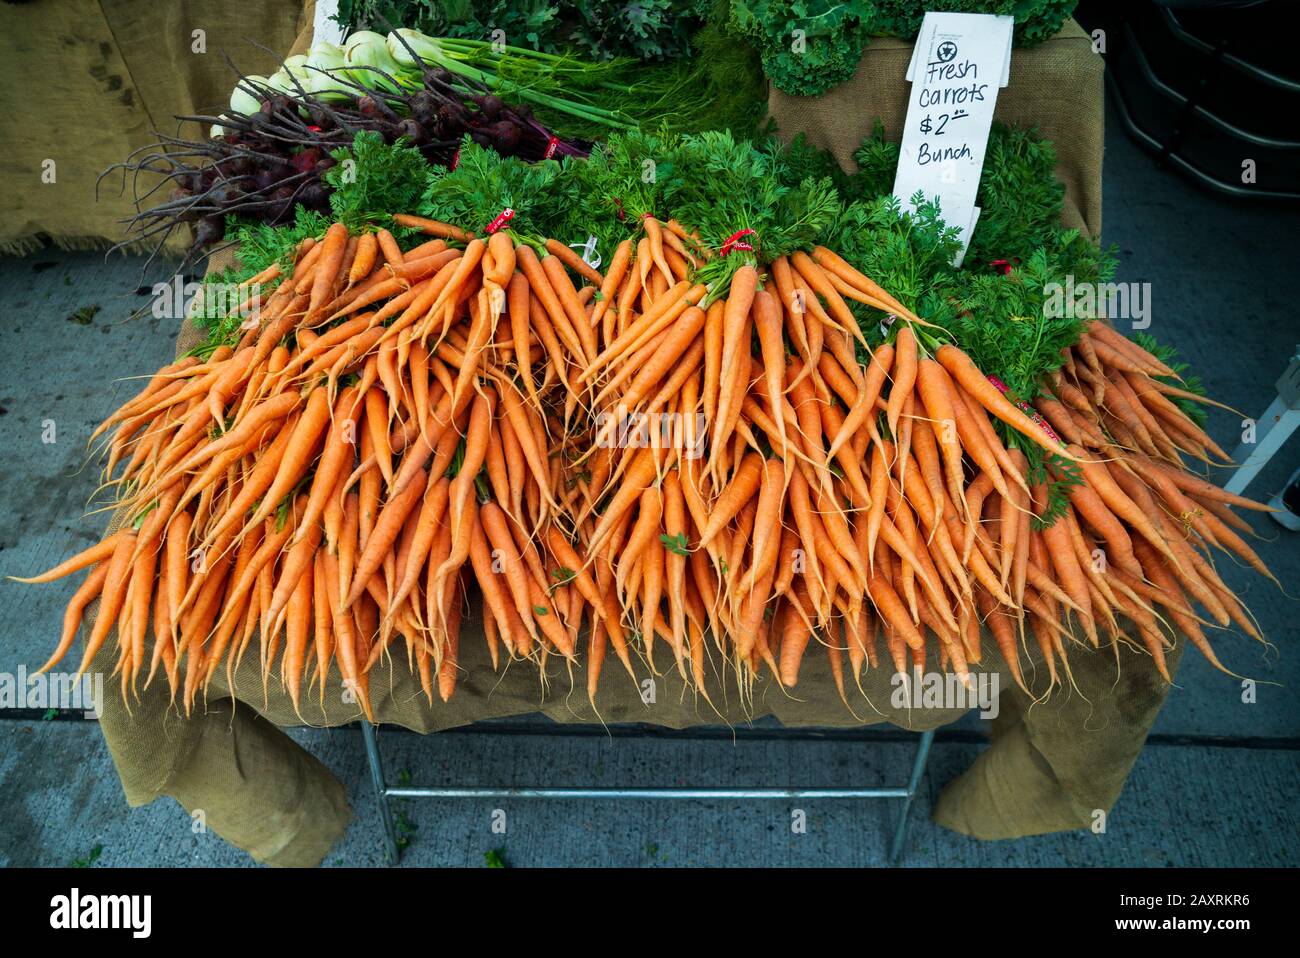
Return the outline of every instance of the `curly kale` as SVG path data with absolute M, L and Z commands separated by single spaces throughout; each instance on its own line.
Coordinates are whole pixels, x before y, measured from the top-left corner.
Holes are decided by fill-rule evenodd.
M 766 76 L 779 90 L 792 95 L 817 96 L 852 77 L 871 36 L 917 37 L 926 10 L 1012 15 L 1015 19 L 1014 43 L 1026 46 L 1043 40 L 1056 33 L 1077 4 L 1072 0 L 867 0 L 731 0 L 726 21 L 729 29 L 759 51 Z
M 760 53 L 764 72 L 777 88 L 792 95 L 816 96 L 849 79 L 855 71 L 870 34 L 869 25 L 873 4 L 864 0 L 841 2 L 834 0 L 731 0 L 729 24 L 732 30 L 747 39 Z
M 1073 11 L 1078 0 L 928 0 L 921 2 L 914 0 L 874 0 L 875 13 L 872 24 L 873 34 L 913 39 L 918 34 L 926 11 L 1011 15 L 1016 20 L 1013 41 L 1016 46 L 1032 45 L 1054 35 Z

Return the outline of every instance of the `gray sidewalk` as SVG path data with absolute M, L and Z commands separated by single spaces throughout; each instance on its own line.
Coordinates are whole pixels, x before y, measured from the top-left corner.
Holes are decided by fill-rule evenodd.
M 1224 579 L 1247 599 L 1275 650 L 1235 634 L 1218 634 L 1216 648 L 1227 666 L 1261 681 L 1254 704 L 1243 703 L 1242 685 L 1189 652 L 1156 730 L 1102 836 L 1086 832 L 983 844 L 934 827 L 925 816 L 938 788 L 969 766 L 981 745 L 939 741 L 915 811 L 907 865 L 1294 865 L 1300 863 L 1296 795 L 1300 787 L 1300 714 L 1294 693 L 1300 682 L 1300 605 L 1254 574 L 1224 559 Z M 50 564 L 99 537 L 103 516 L 81 517 L 99 474 L 96 464 L 83 468 L 88 432 L 138 385 L 118 380 L 146 374 L 171 357 L 176 321 L 126 318 L 149 298 L 137 293 L 140 261 L 49 251 L 0 263 L 0 419 L 0 574 L 21 574 Z M 1209 197 L 1160 171 L 1110 124 L 1105 179 L 1105 238 L 1121 246 L 1119 279 L 1152 283 L 1152 335 L 1179 348 L 1214 397 L 1253 416 L 1262 412 L 1300 336 L 1293 291 L 1300 215 Z M 400 806 L 411 837 L 405 863 L 481 866 L 487 851 L 500 848 L 510 865 L 880 865 L 895 813 L 894 803 L 808 802 L 806 834 L 794 834 L 786 803 L 504 802 L 506 833 L 494 834 L 491 802 L 410 801 Z M 889 742 L 716 742 L 457 734 L 428 738 L 388 731 L 379 738 L 390 777 L 407 771 L 417 783 L 634 785 L 861 784 L 905 779 L 913 746 Z M 194 834 L 189 817 L 171 799 L 129 810 L 94 722 L 11 718 L 0 711 L 0 865 L 66 865 L 100 847 L 103 865 L 250 865 L 252 861 L 210 833 Z M 292 734 L 346 782 L 356 819 L 326 864 L 382 864 L 379 823 L 356 730 L 298 730 Z M 0 581 L 0 672 L 40 665 L 54 641 L 71 583 L 34 588 Z M 1259 517 L 1257 550 L 1292 594 L 1300 595 L 1300 536 Z M 1299 437 L 1258 477 L 1249 494 L 1266 499 L 1300 463 Z M 1240 438 L 1240 418 L 1217 410 L 1210 417 L 1210 433 L 1230 451 Z

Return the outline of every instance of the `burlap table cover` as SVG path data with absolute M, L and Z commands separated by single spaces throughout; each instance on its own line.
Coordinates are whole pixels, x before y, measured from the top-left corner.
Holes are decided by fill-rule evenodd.
M 1035 128 L 1054 144 L 1057 154 L 1057 177 L 1066 187 L 1063 220 L 1065 226 L 1081 229 L 1096 239 L 1101 234 L 1102 196 L 1102 159 L 1104 142 L 1103 57 L 1093 52 L 1091 37 L 1071 18 L 1054 37 L 1039 44 L 1012 50 L 1009 86 L 999 91 L 994 116 L 1000 123 Z M 901 139 L 911 85 L 904 79 L 914 44 L 895 38 L 875 38 L 864 53 L 854 77 L 817 98 L 792 96 L 770 87 L 768 107 L 782 137 L 788 139 L 802 132 L 813 145 L 829 150 L 845 170 L 855 170 L 853 155 L 880 117 L 886 137 L 896 142 Z
M 286 54 L 307 49 L 315 0 L 259 0 L 255 3 L 232 3 L 227 0 L 187 0 L 183 3 L 129 0 L 103 4 L 89 0 L 47 0 L 29 3 L 0 3 L 0 103 L 0 183 L 0 253 L 24 253 L 39 247 L 46 236 L 65 249 L 106 247 L 122 238 L 122 220 L 134 214 L 129 181 L 123 193 L 121 173 L 105 178 L 96 196 L 96 182 L 101 172 L 157 138 L 153 133 L 178 134 L 175 116 L 218 113 L 226 109 L 236 76 L 224 59 L 226 53 L 244 73 L 264 75 L 275 71 Z M 167 245 L 171 251 L 181 251 L 189 242 L 188 230 L 177 230 Z M 141 193 L 156 184 L 157 178 L 144 175 L 139 182 Z M 181 135 L 191 137 L 208 132 L 191 124 Z

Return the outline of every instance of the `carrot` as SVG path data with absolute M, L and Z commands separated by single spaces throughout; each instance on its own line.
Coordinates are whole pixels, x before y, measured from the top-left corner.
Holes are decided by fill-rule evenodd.
M 815 294 L 826 300 L 832 314 L 841 331 L 850 333 L 865 346 L 866 342 L 858 323 L 834 285 L 820 266 L 804 252 L 795 252 L 791 257 L 791 263 Z
M 40 667 L 35 674 L 44 673 L 61 661 L 71 647 L 79 630 L 85 607 L 100 595 L 106 582 L 110 563 L 106 559 L 98 563 L 72 597 L 64 612 L 63 627 L 58 645 L 45 664 Z
M 549 239 L 544 243 L 546 251 L 560 263 L 582 276 L 598 288 L 602 287 L 605 278 L 571 248 L 565 244 L 555 239 Z M 630 241 L 625 241 L 628 245 L 630 251 Z
M 597 280 L 600 288 L 595 307 L 590 320 L 592 327 L 601 329 L 603 341 L 608 343 L 612 338 L 613 327 L 612 321 L 617 318 L 617 306 L 615 296 L 628 275 L 628 269 L 632 260 L 633 244 L 631 239 L 625 239 L 616 248 L 603 279 Z
M 1133 552 L 1133 543 L 1123 525 L 1109 509 L 1091 485 L 1081 484 L 1068 487 L 1068 494 L 1075 509 L 1084 520 L 1105 539 L 1109 548 L 1109 560 L 1122 569 L 1135 575 L 1140 575 L 1141 568 Z
M 1243 508 L 1259 511 L 1276 511 L 1272 507 L 1226 491 L 1188 472 L 1164 464 L 1152 462 L 1150 467 L 1165 475 L 1175 484 L 1188 493 Z
M 749 314 L 757 291 L 758 273 L 753 266 L 746 264 L 738 269 L 732 279 L 723 316 L 723 349 L 720 368 L 723 377 L 747 374 L 748 364 L 739 362 L 740 350 L 747 349 L 748 341 L 745 331 L 748 327 Z M 735 378 L 729 382 L 721 381 L 717 410 L 717 421 L 714 426 L 710 459 L 715 460 L 731 434 L 726 425 L 735 401 Z
M 1093 623 L 1092 609 L 1093 605 L 1085 576 L 1071 545 L 1066 523 L 1058 521 L 1042 529 L 1043 541 L 1062 588 L 1081 613 L 1081 621 L 1094 646 L 1098 644 Z
M 116 622 L 124 604 L 131 567 L 132 556 L 137 536 L 135 532 L 129 531 L 116 540 L 112 553 L 105 561 L 106 569 L 98 614 L 86 643 L 84 654 L 75 677 L 77 681 L 87 670 Z
M 330 226 L 321 242 L 321 252 L 317 262 L 311 287 L 309 303 L 304 323 L 310 323 L 324 304 L 341 269 L 349 238 L 347 229 L 342 223 L 335 223 Z
M 426 234 L 463 243 L 471 239 L 473 234 L 450 224 L 422 217 L 406 214 L 394 214 L 393 219 L 397 225 L 418 230 Z
M 924 648 L 923 638 L 912 622 L 902 602 L 892 587 L 879 574 L 869 578 L 868 589 L 873 605 L 894 630 L 896 635 L 904 641 L 910 648 L 918 650 Z
M 376 518 L 373 530 L 365 542 L 351 579 L 351 586 L 340 608 L 345 611 L 356 602 L 365 590 L 366 585 L 379 569 L 397 537 L 407 517 L 419 501 L 429 475 L 421 468 L 404 489 L 392 496 Z
M 121 539 L 129 533 L 124 529 L 59 564 L 47 571 L 32 577 L 6 576 L 9 580 L 24 583 L 46 583 L 54 581 L 93 565 L 97 565 L 113 555 Z
M 890 344 L 883 344 L 873 352 L 862 389 L 857 396 L 838 433 L 833 437 L 827 456 L 828 460 L 866 424 L 869 430 L 874 432 L 875 428 L 876 402 L 880 395 L 883 385 L 893 366 L 895 347 Z
M 758 490 L 766 468 L 762 456 L 751 452 L 741 462 L 731 481 L 714 503 L 709 516 L 708 525 L 700 537 L 700 548 L 706 547 L 736 515 Z
M 819 246 L 814 249 L 812 257 L 815 262 L 829 272 L 842 277 L 849 285 L 865 294 L 870 298 L 881 303 L 884 310 L 898 314 L 919 325 L 933 325 L 924 322 L 870 279 L 856 270 L 841 257 L 824 247 Z
M 1079 456 L 1049 438 L 1038 425 L 1007 399 L 980 371 L 967 354 L 951 344 L 944 344 L 936 351 L 935 358 L 961 387 L 986 410 L 1043 448 L 1064 458 L 1079 461 Z
M 752 535 L 752 548 L 755 558 L 739 588 L 745 591 L 753 591 L 759 579 L 771 571 L 765 557 L 771 552 L 776 556 L 776 550 L 771 549 L 774 543 L 779 543 L 781 532 L 780 518 L 786 484 L 784 470 L 781 461 L 773 459 L 765 462 L 759 490 L 754 528 Z
M 891 435 L 898 436 L 898 422 L 903 410 L 904 402 L 911 393 L 918 373 L 918 357 L 915 337 L 909 325 L 904 324 L 899 330 L 894 343 L 895 353 L 893 382 L 887 404 L 887 421 Z
M 754 294 L 753 307 L 754 326 L 760 343 L 768 400 L 773 410 L 779 410 L 783 393 L 784 349 L 782 338 L 782 326 L 781 307 L 776 298 L 766 291 L 759 290 Z M 777 414 L 775 423 L 779 436 L 780 448 L 785 449 L 786 440 L 783 419 Z
M 347 277 L 347 286 L 350 287 L 369 275 L 373 268 L 379 251 L 379 245 L 375 233 L 364 233 L 358 239 L 356 248 Z

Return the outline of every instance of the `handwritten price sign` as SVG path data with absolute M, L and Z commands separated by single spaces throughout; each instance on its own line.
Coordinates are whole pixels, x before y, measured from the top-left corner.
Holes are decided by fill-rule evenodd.
M 978 216 L 975 200 L 998 90 L 1008 82 L 1013 17 L 975 14 L 926 13 L 906 77 L 913 83 L 893 193 L 907 209 L 916 192 L 939 201 L 944 221 L 961 229 L 962 250 L 955 264 L 960 265 Z

